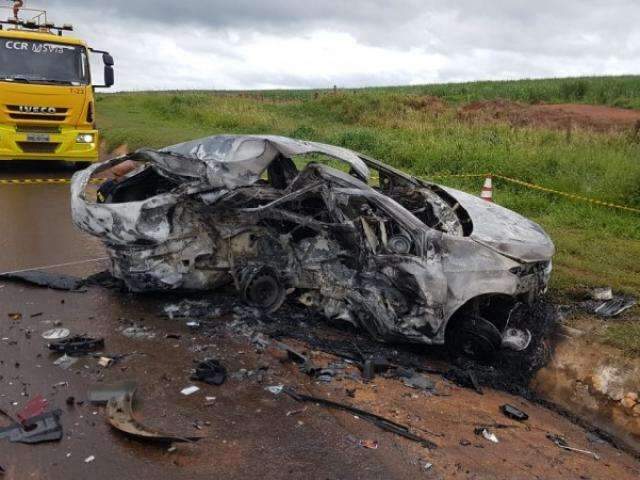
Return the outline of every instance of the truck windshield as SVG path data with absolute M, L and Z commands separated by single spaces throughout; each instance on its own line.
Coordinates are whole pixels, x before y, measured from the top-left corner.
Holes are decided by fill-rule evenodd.
M 0 80 L 28 83 L 47 83 L 77 85 L 89 83 L 89 72 L 86 49 L 80 46 L 29 40 L 0 38 Z

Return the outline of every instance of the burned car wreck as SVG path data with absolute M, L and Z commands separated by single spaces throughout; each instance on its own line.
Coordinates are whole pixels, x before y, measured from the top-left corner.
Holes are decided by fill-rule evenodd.
M 133 291 L 168 290 L 211 290 L 231 283 L 248 304 L 273 313 L 288 297 L 320 310 L 326 317 L 362 327 L 378 340 L 434 344 L 448 343 L 471 354 L 487 354 L 501 346 L 524 349 L 528 342 L 527 333 L 509 327 L 510 312 L 520 303 L 533 301 L 547 289 L 555 246 L 538 225 L 509 210 L 463 192 L 420 180 L 358 153 L 339 147 L 275 136 L 221 135 L 183 143 L 158 150 L 142 149 L 132 154 L 88 167 L 74 175 L 71 188 L 73 221 L 80 229 L 103 240 L 110 257 L 112 274 Z M 90 199 L 87 186 L 93 176 L 129 159 L 139 165 L 120 180 L 101 187 L 98 201 Z

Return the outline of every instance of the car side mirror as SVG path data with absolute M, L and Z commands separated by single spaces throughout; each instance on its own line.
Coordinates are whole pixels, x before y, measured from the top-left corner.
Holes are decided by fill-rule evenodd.
M 103 56 L 103 62 L 105 66 L 110 66 L 111 68 L 114 64 L 114 60 L 112 56 L 108 53 L 104 53 Z
M 105 65 L 104 70 L 104 77 L 105 87 L 109 87 L 113 86 L 114 82 L 114 70 L 112 66 L 110 65 Z

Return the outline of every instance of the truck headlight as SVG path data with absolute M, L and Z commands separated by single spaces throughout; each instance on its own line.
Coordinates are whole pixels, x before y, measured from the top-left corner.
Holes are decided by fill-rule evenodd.
M 77 137 L 76 142 L 79 143 L 93 143 L 94 141 L 94 134 L 85 133 L 83 134 L 79 134 Z

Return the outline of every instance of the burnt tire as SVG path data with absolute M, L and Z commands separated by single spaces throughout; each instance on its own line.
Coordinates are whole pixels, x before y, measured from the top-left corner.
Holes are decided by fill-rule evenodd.
M 285 299 L 286 295 L 286 290 L 279 277 L 273 268 L 267 267 L 254 267 L 244 272 L 242 280 L 241 292 L 243 300 L 250 306 L 256 307 L 271 313 L 275 311 L 281 306 Z
M 488 359 L 500 348 L 502 340 L 501 333 L 493 323 L 479 316 L 466 316 L 458 321 L 448 333 L 447 343 L 451 352 L 456 355 L 460 355 L 479 360 Z

